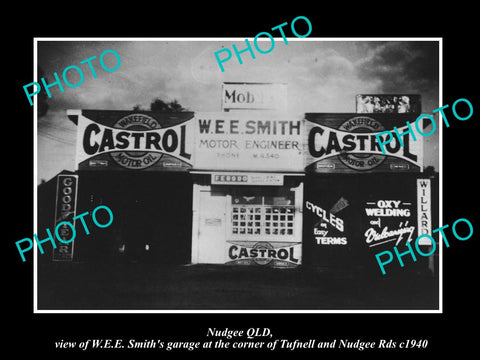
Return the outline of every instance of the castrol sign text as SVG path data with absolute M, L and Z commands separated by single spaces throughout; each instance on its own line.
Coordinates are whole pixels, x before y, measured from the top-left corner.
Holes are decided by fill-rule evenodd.
M 305 130 L 305 141 L 306 145 L 305 158 L 307 170 L 315 172 L 353 172 L 376 171 L 420 171 L 423 163 L 423 146 L 421 142 L 416 142 L 406 134 L 403 145 L 398 141 L 390 141 L 383 152 L 379 144 L 378 135 L 402 120 L 413 117 L 407 114 L 377 114 L 368 116 L 355 114 L 311 114 L 306 115 Z
M 188 122 L 166 127 L 162 127 L 156 119 L 143 114 L 130 114 L 120 119 L 111 126 L 98 123 L 83 116 L 79 116 L 78 124 L 77 159 L 77 164 L 83 164 L 88 161 L 89 166 L 108 166 L 110 162 L 121 168 L 140 170 L 148 168 L 159 162 L 164 156 L 168 156 L 171 162 L 163 162 L 163 167 L 181 167 L 181 164 L 192 165 L 192 148 L 193 144 L 190 126 Z M 105 154 L 109 154 L 109 158 L 105 158 Z

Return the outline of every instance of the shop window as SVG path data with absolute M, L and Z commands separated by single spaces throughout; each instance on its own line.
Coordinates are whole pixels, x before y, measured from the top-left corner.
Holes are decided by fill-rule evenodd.
M 232 196 L 232 217 L 231 221 L 232 229 L 232 234 L 243 236 L 261 235 L 280 236 L 293 236 L 294 232 L 294 218 L 295 214 L 294 203 L 294 194 L 291 192 L 286 195 L 257 195 L 253 196 L 237 195 Z

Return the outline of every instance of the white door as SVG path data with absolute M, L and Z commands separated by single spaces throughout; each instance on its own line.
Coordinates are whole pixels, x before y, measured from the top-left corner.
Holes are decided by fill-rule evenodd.
M 212 195 L 210 191 L 200 191 L 199 197 L 198 226 L 198 263 L 213 264 L 225 264 L 226 225 L 226 195 Z

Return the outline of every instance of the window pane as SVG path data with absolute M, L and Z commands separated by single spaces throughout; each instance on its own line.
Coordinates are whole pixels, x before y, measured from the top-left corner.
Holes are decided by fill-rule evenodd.
M 273 196 L 265 196 L 265 204 L 269 205 L 284 206 L 293 205 L 294 203 L 294 192 L 290 192 L 287 194 L 285 194 Z
M 293 235 L 294 223 L 294 209 L 293 205 L 294 195 L 293 191 L 287 194 L 271 195 L 260 195 L 260 189 L 250 191 L 250 197 L 244 194 L 240 194 L 232 196 L 232 213 L 231 217 L 232 229 L 232 234 L 239 236 L 250 235 L 248 236 L 275 235 L 280 236 Z

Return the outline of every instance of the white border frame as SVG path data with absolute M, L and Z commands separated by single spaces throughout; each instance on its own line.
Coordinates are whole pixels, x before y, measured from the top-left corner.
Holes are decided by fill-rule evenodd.
M 439 240 L 439 310 L 433 310 L 38 310 L 37 270 L 38 246 L 33 252 L 33 274 L 34 278 L 33 301 L 33 313 L 90 313 L 94 314 L 103 313 L 180 313 L 196 313 L 200 314 L 211 313 L 224 313 L 280 314 L 284 313 L 291 314 L 342 314 L 346 313 L 353 314 L 396 314 L 443 313 L 443 243 Z M 243 41 L 247 39 L 252 42 L 254 38 L 231 37 L 193 38 L 173 38 L 165 37 L 151 38 L 121 37 L 117 38 L 113 37 L 34 37 L 33 42 L 34 63 L 33 67 L 34 81 L 38 80 L 37 66 L 38 56 L 38 42 L 43 41 L 145 41 L 153 42 L 160 41 Z M 316 38 L 288 38 L 288 41 L 322 41 L 326 42 L 351 41 L 435 41 L 439 42 L 439 97 L 438 101 L 439 107 L 443 106 L 443 37 L 350 37 Z M 38 122 L 37 113 L 37 97 L 35 97 L 33 106 L 34 116 L 34 137 L 33 141 L 34 149 L 34 174 L 33 178 L 34 208 L 34 233 L 37 233 L 37 179 L 38 175 L 37 168 L 37 157 L 38 141 L 37 126 Z M 443 226 L 443 198 L 442 194 L 443 186 L 443 153 L 443 126 L 439 126 L 439 227 Z M 273 38 L 277 41 L 283 41 L 283 38 Z M 270 39 L 256 39 L 264 42 Z

